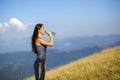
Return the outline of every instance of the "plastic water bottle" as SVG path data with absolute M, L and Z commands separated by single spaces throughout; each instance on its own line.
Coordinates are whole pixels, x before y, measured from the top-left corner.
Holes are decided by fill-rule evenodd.
M 51 32 L 53 37 L 54 36 L 57 34 L 55 32 Z M 47 34 L 47 31 L 44 32 Z

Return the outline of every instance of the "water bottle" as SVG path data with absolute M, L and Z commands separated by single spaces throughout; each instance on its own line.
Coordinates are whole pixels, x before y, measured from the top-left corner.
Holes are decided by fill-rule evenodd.
M 54 36 L 57 34 L 55 32 L 51 32 L 53 37 Z M 47 34 L 47 31 L 44 32 Z

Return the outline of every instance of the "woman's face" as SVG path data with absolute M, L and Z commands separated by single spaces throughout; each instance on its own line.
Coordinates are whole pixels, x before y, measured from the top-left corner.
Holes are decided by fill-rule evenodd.
M 40 30 L 37 31 L 43 35 L 44 33 L 44 26 L 42 26 Z

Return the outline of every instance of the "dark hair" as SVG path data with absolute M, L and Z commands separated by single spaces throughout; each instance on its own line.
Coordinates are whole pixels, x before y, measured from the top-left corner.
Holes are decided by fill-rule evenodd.
M 44 24 L 39 24 L 41 23 L 37 24 L 36 23 L 34 30 L 32 37 L 32 44 L 31 42 L 32 46 L 32 50 L 36 55 L 37 53 L 36 46 L 35 42 L 38 37 L 38 30 L 40 30 L 43 25 Z

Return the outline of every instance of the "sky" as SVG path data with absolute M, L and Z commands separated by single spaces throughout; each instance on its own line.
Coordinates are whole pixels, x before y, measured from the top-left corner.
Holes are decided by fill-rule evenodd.
M 72 38 L 80 36 L 91 36 L 120 34 L 120 0 L 0 0 L 0 51 L 5 53 L 6 52 L 11 52 L 27 50 L 31 51 L 31 38 L 36 24 L 39 23 L 43 23 L 46 30 L 50 30 L 56 32 L 56 35 L 53 37 L 55 41 L 67 38 Z M 45 38 L 49 39 L 47 35 L 46 34 Z
M 0 39 L 7 39 L 7 40 L 11 38 L 24 38 L 31 37 L 32 34 L 34 29 L 35 24 L 39 23 L 43 23 L 45 27 L 46 30 L 50 30 L 56 32 L 56 34 L 55 38 L 60 38 L 58 39 L 64 38 L 78 36 L 88 36 L 101 35 L 116 34 L 120 34 L 120 0 L 0 0 Z

